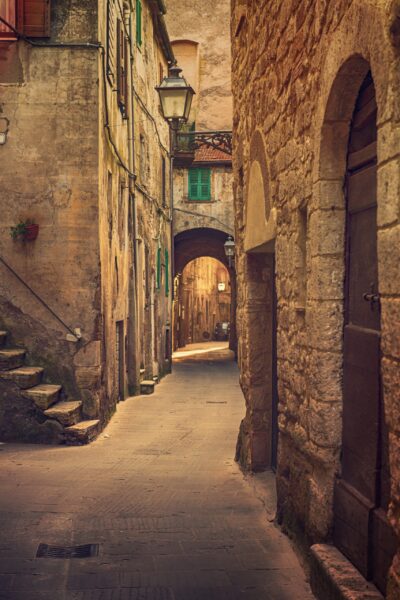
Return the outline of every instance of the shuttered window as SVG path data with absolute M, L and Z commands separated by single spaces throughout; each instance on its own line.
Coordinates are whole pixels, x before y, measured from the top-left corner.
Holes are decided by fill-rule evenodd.
M 108 0 L 107 7 L 107 76 L 111 85 L 115 84 L 116 73 L 117 49 L 116 15 L 116 4 L 115 0 Z
M 207 201 L 211 199 L 211 170 L 207 168 L 189 168 L 188 189 L 188 199 L 191 200 L 203 201 Z
M 157 250 L 157 254 L 156 275 L 156 288 L 158 291 L 161 287 L 161 276 L 162 272 L 161 255 L 161 248 L 160 246 Z
M 50 14 L 51 4 L 50 0 L 0 0 L 0 15 L 21 33 L 28 37 L 50 37 Z M 6 25 L 0 23 L 0 38 L 12 39 L 15 37 Z
M 141 0 L 136 0 L 136 42 L 138 46 L 142 46 L 142 4 Z
M 165 249 L 165 294 L 168 298 L 169 294 L 169 253 L 168 249 Z
M 126 114 L 126 110 L 128 91 L 128 81 L 127 77 L 128 59 L 127 44 L 121 19 L 117 19 L 117 89 L 118 103 L 125 117 Z

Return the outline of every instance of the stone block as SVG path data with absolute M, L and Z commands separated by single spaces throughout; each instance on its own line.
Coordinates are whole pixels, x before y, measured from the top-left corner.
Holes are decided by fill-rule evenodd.
M 101 363 L 101 341 L 94 341 L 88 343 L 75 354 L 74 359 L 74 365 L 78 367 L 90 367 L 99 366 Z
M 309 246 L 311 256 L 323 255 L 344 254 L 345 213 L 344 209 L 334 209 L 329 211 L 323 210 L 317 210 L 311 213 L 309 220 L 309 237 L 310 241 Z
M 400 298 L 381 298 L 381 323 L 382 331 L 381 346 L 383 354 L 400 359 Z
M 383 596 L 379 592 L 374 585 L 366 581 L 360 573 L 340 551 L 333 546 L 322 544 L 317 544 L 311 547 L 311 584 L 312 590 L 318 600 L 384 600 Z
M 143 380 L 140 384 L 140 393 L 144 395 L 149 395 L 154 393 L 155 387 L 155 382 L 151 380 Z
M 385 227 L 393 224 L 399 219 L 400 213 L 400 171 L 398 158 L 397 158 L 379 167 L 378 172 L 378 200 L 377 221 L 378 227 Z
M 378 231 L 378 249 L 379 271 L 379 289 L 382 294 L 393 295 L 400 295 L 399 259 L 397 249 L 400 248 L 400 225 Z
M 100 383 L 101 369 L 99 366 L 95 367 L 79 367 L 75 369 L 76 379 L 78 386 L 84 389 L 96 389 Z

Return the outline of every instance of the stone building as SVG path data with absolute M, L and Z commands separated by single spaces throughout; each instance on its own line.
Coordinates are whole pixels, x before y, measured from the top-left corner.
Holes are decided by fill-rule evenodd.
M 11 26 L 0 24 L 0 205 L 2 210 L 0 245 L 0 340 L 4 347 L 0 351 L 0 431 L 2 439 L 72 443 L 90 440 L 110 418 L 118 401 L 139 390 L 141 377 L 156 378 L 169 370 L 169 355 L 171 222 L 169 176 L 168 127 L 160 116 L 155 88 L 173 57 L 164 21 L 164 3 L 160 0 L 115 1 L 73 0 L 67 4 L 59 0 L 22 1 L 2 0 L 0 14 Z M 29 230 L 28 221 L 40 227 L 36 240 Z M 15 226 L 16 239 L 10 238 L 10 228 Z
M 359 597 L 381 598 L 377 588 L 391 600 L 400 598 L 400 426 L 400 270 L 400 207 L 399 203 L 400 143 L 400 5 L 398 1 L 340 0 L 333 2 L 299 0 L 295 2 L 233 0 L 232 13 L 233 81 L 234 99 L 234 154 L 238 300 L 239 361 L 247 411 L 239 433 L 238 458 L 249 470 L 277 467 L 278 519 L 306 545 L 313 545 L 314 568 L 313 586 L 320 599 L 343 597 L 330 592 L 329 578 L 337 576 L 339 588 L 359 585 Z M 350 571 L 353 564 L 361 575 Z M 364 578 L 373 583 L 366 588 Z
M 177 288 L 177 296 L 176 335 L 177 347 L 183 347 L 190 343 L 196 343 L 215 340 L 223 341 L 228 330 L 223 328 L 222 323 L 228 324 L 230 320 L 231 284 L 228 269 L 216 259 L 203 256 L 193 260 L 187 264 L 179 278 L 179 284 Z
M 230 0 L 224 0 L 218 3 L 207 0 L 203 2 L 167 0 L 168 13 L 166 17 L 174 54 L 185 77 L 196 92 L 186 132 L 232 131 L 232 104 L 230 50 Z M 178 151 L 174 160 L 174 189 L 173 208 L 175 247 L 174 274 L 179 277 L 187 264 L 192 260 L 202 256 L 209 256 L 226 263 L 223 245 L 229 235 L 233 235 L 234 227 L 231 155 L 206 145 L 197 145 L 196 151 L 191 151 L 191 138 L 178 137 Z M 175 302 L 174 313 L 176 326 L 179 307 Z M 234 273 L 231 269 L 232 290 L 235 294 Z M 174 347 L 179 338 L 175 330 Z M 231 302 L 234 311 L 235 302 Z M 235 321 L 232 312 L 231 321 Z

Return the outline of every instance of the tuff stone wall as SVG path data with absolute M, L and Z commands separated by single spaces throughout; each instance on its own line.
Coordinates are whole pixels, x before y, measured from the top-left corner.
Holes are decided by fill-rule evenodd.
M 344 275 L 344 200 L 343 189 L 349 126 L 358 90 L 368 70 L 372 69 L 378 104 L 378 248 L 380 289 L 382 296 L 382 371 L 386 417 L 390 432 L 390 463 L 392 483 L 389 519 L 400 536 L 400 472 L 398 460 L 400 444 L 399 350 L 400 324 L 400 281 L 398 274 L 400 252 L 399 157 L 400 143 L 400 80 L 399 39 L 400 5 L 398 1 L 339 0 L 334 2 L 303 0 L 264 2 L 232 0 L 232 24 L 235 156 L 234 160 L 237 257 L 239 352 L 242 384 L 246 398 L 247 412 L 241 431 L 242 462 L 254 467 L 250 435 L 268 433 L 270 402 L 257 379 L 263 357 L 252 352 L 260 337 L 253 314 L 263 292 L 263 282 L 248 276 L 253 256 L 244 252 L 249 196 L 252 164 L 266 165 L 265 173 L 257 177 L 269 209 L 259 204 L 259 214 L 275 210 L 276 225 L 266 230 L 263 251 L 275 254 L 276 263 L 279 418 L 279 446 L 277 479 L 279 519 L 309 543 L 331 538 L 334 475 L 340 471 L 342 388 L 343 281 Z M 388 598 L 395 600 L 400 594 L 400 552 L 391 569 Z

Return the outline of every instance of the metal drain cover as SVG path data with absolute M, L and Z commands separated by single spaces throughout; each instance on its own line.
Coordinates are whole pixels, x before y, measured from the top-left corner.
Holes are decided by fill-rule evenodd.
M 45 544 L 40 544 L 37 551 L 36 557 L 51 558 L 62 558 L 66 559 L 79 558 L 86 558 L 96 556 L 98 556 L 99 548 L 99 544 L 90 544 L 67 547 L 63 546 L 53 546 Z

